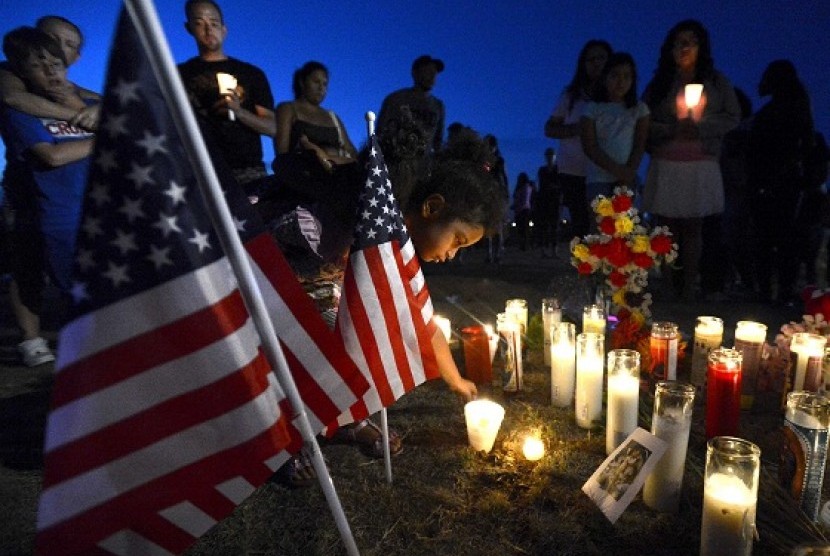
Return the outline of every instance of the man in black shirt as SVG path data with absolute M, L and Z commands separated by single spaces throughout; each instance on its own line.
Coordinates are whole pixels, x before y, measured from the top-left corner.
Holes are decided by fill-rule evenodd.
M 264 72 L 254 65 L 227 56 L 224 52 L 223 45 L 227 32 L 220 7 L 212 0 L 188 0 L 185 5 L 186 22 L 184 27 L 194 37 L 199 55 L 179 65 L 179 70 L 186 89 L 196 112 L 203 119 L 212 135 L 215 143 L 240 184 L 251 196 L 255 193 L 261 181 L 267 175 L 263 158 L 261 135 L 274 136 L 277 127 L 273 110 L 274 102 L 270 86 Z M 220 91 L 217 73 L 230 74 L 236 81 L 236 87 Z

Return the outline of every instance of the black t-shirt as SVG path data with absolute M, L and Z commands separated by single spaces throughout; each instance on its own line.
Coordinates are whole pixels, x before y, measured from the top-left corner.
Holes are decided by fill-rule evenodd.
M 230 57 L 220 61 L 205 61 L 198 57 L 194 57 L 178 66 L 185 88 L 198 115 L 203 117 L 226 161 L 232 169 L 238 169 L 263 165 L 263 152 L 260 134 L 241 124 L 238 120 L 232 121 L 213 112 L 212 108 L 220 98 L 220 94 L 216 74 L 220 72 L 231 74 L 236 78 L 243 108 L 255 113 L 255 104 L 270 110 L 275 105 L 268 80 L 262 70 L 253 65 Z

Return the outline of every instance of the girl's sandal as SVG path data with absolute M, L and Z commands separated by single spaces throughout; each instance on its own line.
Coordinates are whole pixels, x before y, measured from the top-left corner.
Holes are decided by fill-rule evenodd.
M 311 458 L 304 448 L 303 448 L 278 469 L 273 478 L 278 483 L 290 488 L 302 488 L 309 487 L 317 481 L 317 475 L 312 463 Z
M 384 458 L 383 443 L 383 439 L 381 429 L 372 420 L 365 419 L 356 423 L 340 427 L 334 438 L 346 443 L 358 445 L 362 451 L 368 456 L 375 458 Z M 389 441 L 390 455 L 397 455 L 403 451 L 403 446 L 400 435 L 395 430 L 390 427 L 388 432 L 389 436 Z

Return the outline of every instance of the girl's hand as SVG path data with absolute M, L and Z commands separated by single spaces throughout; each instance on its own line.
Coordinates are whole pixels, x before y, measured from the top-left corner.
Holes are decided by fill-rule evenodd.
M 320 163 L 326 171 L 331 172 L 333 168 L 333 162 L 324 150 L 312 142 L 304 135 L 302 135 L 299 140 L 300 146 L 306 150 L 312 151 Z
M 459 377 L 458 381 L 450 385 L 451 390 L 461 395 L 465 402 L 468 402 L 476 399 L 477 395 L 477 388 L 474 382 Z
M 678 120 L 689 119 L 696 123 L 702 119 L 704 110 L 707 103 L 707 96 L 705 90 L 702 93 L 698 105 L 690 110 L 685 101 L 685 92 L 683 88 L 680 88 L 676 97 L 676 112 Z

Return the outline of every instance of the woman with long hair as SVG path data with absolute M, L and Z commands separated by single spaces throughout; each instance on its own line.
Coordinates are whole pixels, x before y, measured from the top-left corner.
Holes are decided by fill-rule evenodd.
M 643 208 L 658 217 L 660 223 L 668 226 L 678 240 L 682 273 L 674 277 L 683 299 L 689 301 L 695 299 L 700 258 L 703 247 L 702 223 L 704 217 L 724 212 L 724 196 L 722 178 L 718 160 L 723 136 L 739 123 L 740 109 L 732 84 L 724 75 L 715 69 L 708 30 L 697 20 L 684 20 L 674 26 L 665 37 L 654 76 L 646 88 L 643 97 L 651 112 L 648 147 L 651 157 L 644 192 Z M 684 91 L 687 84 L 702 84 L 703 91 L 698 106 L 687 106 Z

